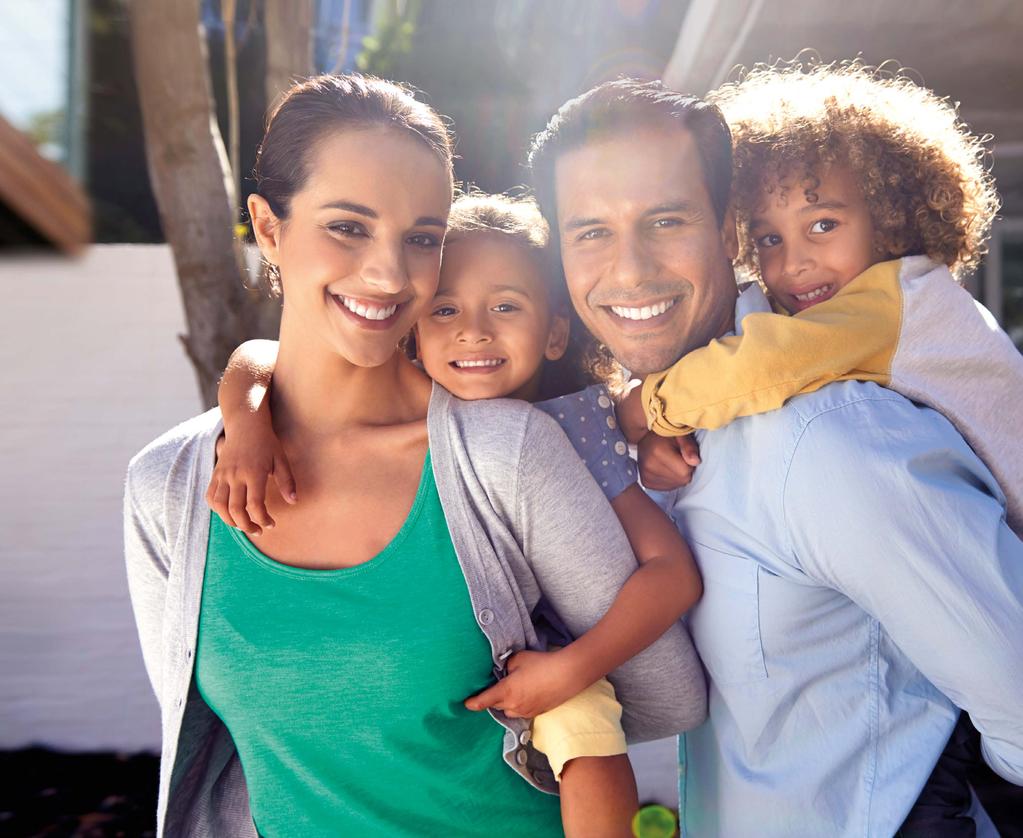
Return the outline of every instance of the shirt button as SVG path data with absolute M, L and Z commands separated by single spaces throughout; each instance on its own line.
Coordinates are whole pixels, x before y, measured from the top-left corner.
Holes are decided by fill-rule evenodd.
M 478 616 L 480 624 L 484 626 L 490 625 L 493 621 L 495 616 L 493 610 L 484 608 L 480 611 Z
M 515 733 L 509 730 L 505 732 L 504 740 L 506 747 L 511 748 L 515 746 L 516 742 Z
M 611 404 L 609 398 L 605 395 L 601 395 L 598 399 L 598 403 L 600 407 L 606 409 L 610 408 Z
M 519 740 L 520 744 L 525 745 L 529 743 L 531 736 L 531 731 L 527 728 L 521 732 L 519 736 Z
M 521 766 L 525 766 L 528 760 L 528 756 L 526 751 L 524 749 L 520 749 L 516 754 L 516 759 L 517 763 Z
M 191 650 L 190 648 L 186 650 L 186 658 L 187 660 L 191 660 L 193 655 L 192 648 Z
M 624 456 L 627 452 L 627 445 L 622 441 L 620 440 L 615 443 L 614 448 L 615 452 L 619 455 Z
M 606 417 L 606 421 L 608 428 L 613 430 L 617 427 L 617 423 L 615 417 L 611 415 Z

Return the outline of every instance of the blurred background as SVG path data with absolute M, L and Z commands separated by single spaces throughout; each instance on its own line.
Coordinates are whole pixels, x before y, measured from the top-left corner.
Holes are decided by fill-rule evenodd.
M 141 835 L 150 829 L 160 722 L 138 650 L 123 571 L 120 504 L 124 470 L 131 455 L 156 435 L 207 406 L 229 350 L 247 337 L 274 334 L 276 307 L 262 298 L 252 248 L 244 246 L 243 208 L 266 109 L 293 79 L 316 72 L 358 69 L 409 82 L 454 123 L 458 138 L 457 178 L 493 192 L 514 188 L 525 180 L 523 160 L 528 141 L 563 101 L 604 80 L 624 75 L 663 79 L 681 91 L 702 94 L 729 78 L 736 66 L 792 57 L 809 47 L 824 61 L 860 56 L 871 64 L 893 61 L 940 94 L 960 103 L 962 117 L 978 134 L 990 134 L 991 165 L 1004 203 L 987 259 L 967 285 L 1023 347 L 1023 5 L 1016 0 L 857 2 L 834 0 L 188 0 L 0 0 L 0 452 L 0 673 L 0 835 Z M 644 798 L 674 805 L 676 767 L 673 742 L 641 746 L 634 754 Z

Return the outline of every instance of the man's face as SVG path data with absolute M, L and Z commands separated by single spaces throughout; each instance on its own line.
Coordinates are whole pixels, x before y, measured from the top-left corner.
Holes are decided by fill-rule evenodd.
M 636 376 L 667 369 L 683 355 L 731 329 L 737 292 L 731 262 L 737 248 L 733 221 L 729 214 L 720 228 L 703 178 L 698 151 L 688 131 L 646 126 L 628 134 L 615 134 L 564 153 L 555 164 L 555 185 L 559 234 L 567 283 L 574 306 L 586 326 Z

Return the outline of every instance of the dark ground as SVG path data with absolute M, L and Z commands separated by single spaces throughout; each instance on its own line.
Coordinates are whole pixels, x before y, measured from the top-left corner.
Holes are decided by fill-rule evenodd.
M 154 835 L 158 776 L 158 758 L 150 755 L 82 754 L 65 754 L 34 748 L 15 752 L 0 752 L 0 838 L 28 838 L 33 835 L 51 838 L 143 838 Z M 971 781 L 1004 838 L 1023 838 L 1023 789 L 1004 783 L 984 766 L 976 766 Z

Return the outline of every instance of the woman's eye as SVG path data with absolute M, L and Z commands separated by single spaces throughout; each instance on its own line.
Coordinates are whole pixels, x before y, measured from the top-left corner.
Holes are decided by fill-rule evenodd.
M 352 222 L 336 222 L 327 225 L 327 229 L 333 233 L 345 236 L 358 236 L 365 235 L 365 231 L 360 224 Z
M 822 219 L 812 223 L 810 230 L 811 233 L 826 233 L 831 231 L 838 226 L 838 221 L 831 219 Z
M 448 305 L 444 305 L 435 309 L 431 314 L 435 317 L 447 317 L 452 316 L 457 313 L 456 309 L 452 306 Z
M 407 241 L 409 243 L 422 248 L 433 248 L 439 246 L 440 242 L 437 236 L 424 233 L 411 235 Z
M 493 311 L 500 313 L 508 313 L 520 310 L 519 306 L 512 303 L 504 302 L 505 303 L 500 303 L 493 307 Z
M 774 247 L 780 244 L 782 240 L 780 235 L 772 233 L 770 233 L 760 237 L 755 240 L 755 243 L 758 248 L 767 248 Z

